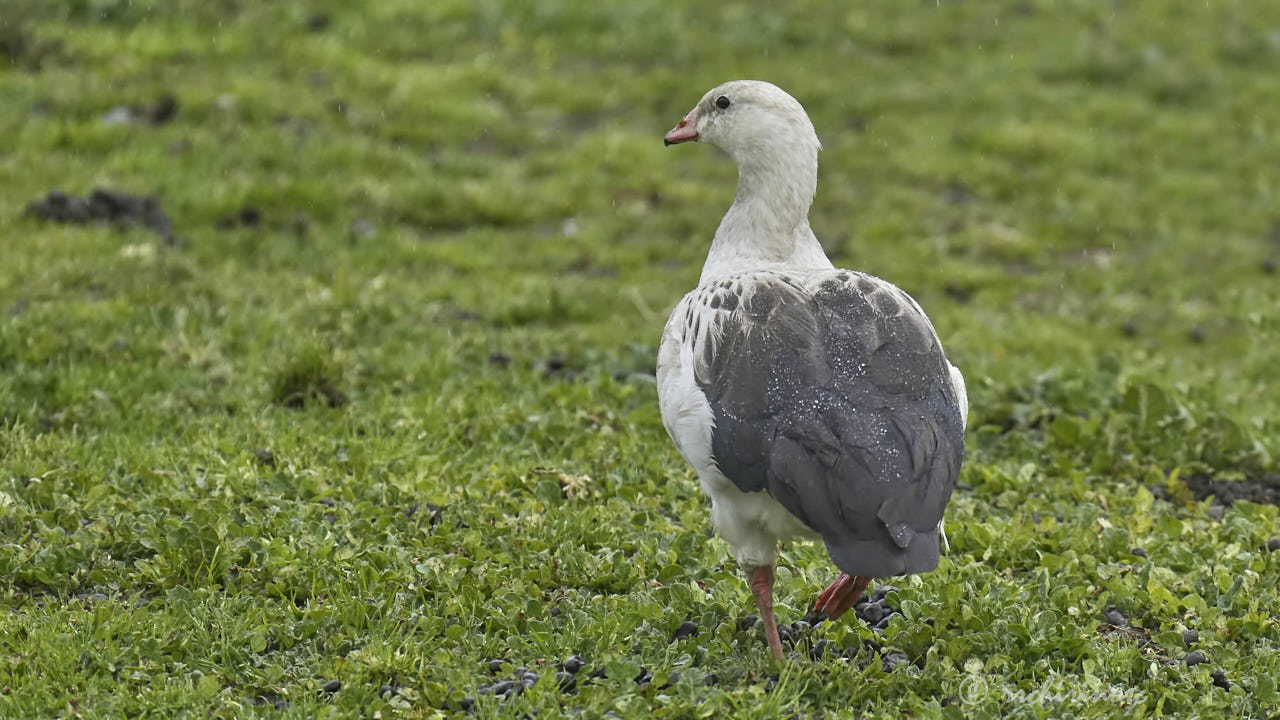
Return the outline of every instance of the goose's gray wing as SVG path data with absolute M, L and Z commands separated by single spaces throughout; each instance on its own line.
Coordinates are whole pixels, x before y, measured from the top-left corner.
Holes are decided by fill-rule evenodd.
M 963 421 L 949 365 L 934 330 L 916 303 L 901 290 L 883 281 L 855 273 L 834 271 L 803 281 L 769 272 L 733 284 L 737 297 L 715 314 L 695 362 L 695 378 L 713 410 L 712 455 L 718 469 L 744 492 L 768 491 L 791 513 L 822 536 L 836 564 L 848 574 L 878 577 L 928 571 L 938 564 L 938 526 L 957 479 L 963 456 Z

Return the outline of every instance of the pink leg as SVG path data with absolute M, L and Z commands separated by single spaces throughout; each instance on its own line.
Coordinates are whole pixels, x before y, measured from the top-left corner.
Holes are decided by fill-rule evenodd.
M 820 593 L 815 604 L 815 609 L 824 613 L 831 619 L 836 619 L 858 602 L 869 583 L 870 578 L 862 576 L 851 576 L 842 572 L 827 589 Z
M 815 610 L 820 610 L 838 593 L 845 589 L 852 581 L 852 577 L 841 572 L 837 577 L 826 589 L 819 594 L 814 606 Z
M 766 636 L 772 655 L 781 660 L 784 656 L 780 640 L 773 608 L 772 589 L 775 578 L 773 566 L 766 566 L 753 569 L 748 573 L 749 583 L 756 600 L 760 615 L 765 627 Z

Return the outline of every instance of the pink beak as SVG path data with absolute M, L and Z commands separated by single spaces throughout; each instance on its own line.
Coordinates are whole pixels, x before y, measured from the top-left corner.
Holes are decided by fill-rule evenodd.
M 684 119 L 676 126 L 667 133 L 664 138 L 664 146 L 668 146 L 685 142 L 698 140 L 698 134 L 696 130 L 696 110 L 686 115 Z

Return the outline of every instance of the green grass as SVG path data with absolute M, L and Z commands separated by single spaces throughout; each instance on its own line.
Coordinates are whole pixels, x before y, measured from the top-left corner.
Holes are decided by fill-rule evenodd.
M 474 717 L 761 717 L 1268 717 L 1280 712 L 1280 555 L 1262 547 L 1280 533 L 1274 505 L 1238 501 L 1217 519 L 1190 479 L 1263 480 L 1280 472 L 1280 281 L 1280 4 L 1259 2 L 742 2 L 407 0 L 356 3 L 115 0 L 0 0 L 0 717 L 442 717 L 488 682 L 492 657 L 544 671 L 541 683 L 513 700 L 477 697 Z M 892 279 L 923 303 L 970 384 L 967 465 L 947 516 L 951 548 L 935 573 L 896 581 L 898 616 L 881 637 L 853 618 L 813 629 L 783 665 L 770 663 L 760 631 L 735 627 L 753 605 L 739 571 L 708 527 L 706 502 L 661 427 L 651 372 L 664 313 L 695 283 L 710 236 L 733 191 L 733 166 L 708 147 L 663 148 L 659 138 L 713 84 L 739 76 L 774 80 L 805 103 L 825 145 L 813 223 L 836 263 Z M 23 214 L 27 204 L 55 188 L 82 195 L 99 186 L 158 196 L 175 225 L 177 244 L 143 229 L 57 225 Z M 796 621 L 833 572 L 821 547 L 788 548 L 777 583 L 781 619 Z M 149 104 L 171 93 L 178 115 L 165 125 L 103 123 L 112 107 Z M 607 676 L 562 695 L 547 668 L 575 652 Z M 1208 662 L 1188 668 L 1181 629 L 1197 629 Z M 853 657 L 810 660 L 805 650 L 822 639 Z M 869 640 L 911 660 L 887 674 Z M 247 205 L 260 210 L 260 225 L 218 224 Z M 668 642 L 685 619 L 700 625 L 697 637 Z M 1111 605 L 1130 619 L 1128 629 L 1103 623 Z

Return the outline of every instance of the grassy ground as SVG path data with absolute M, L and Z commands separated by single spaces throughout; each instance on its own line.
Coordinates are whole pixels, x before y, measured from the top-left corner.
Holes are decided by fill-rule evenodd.
M 1280 554 L 1265 551 L 1276 535 L 1280 286 L 1280 4 L 1257 2 L 741 2 L 412 0 L 254 3 L 229 0 L 0 0 L 0 717 L 434 717 L 454 715 L 470 695 L 474 717 L 850 717 L 1274 716 L 1280 706 Z M 664 150 L 659 138 L 711 84 L 737 76 L 774 80 L 806 103 L 825 145 L 813 223 L 836 262 L 895 280 L 927 308 L 970 387 L 969 458 L 947 518 L 951 549 L 934 574 L 895 581 L 893 622 L 880 634 L 853 618 L 803 632 L 788 663 L 770 664 L 759 628 L 737 629 L 752 607 L 744 581 L 708 527 L 706 504 L 660 424 L 651 369 L 665 311 L 695 283 L 709 238 L 734 189 L 732 165 L 704 146 Z M 174 232 L 49 222 L 23 211 L 53 188 L 83 196 L 96 187 L 158 196 Z M 789 548 L 778 584 L 781 619 L 797 621 L 833 571 L 819 547 Z M 543 676 L 528 692 L 503 700 L 479 691 L 525 665 Z M 586 662 L 571 693 L 558 692 L 553 665 L 576 653 Z M 699 633 L 672 642 L 685 620 Z

